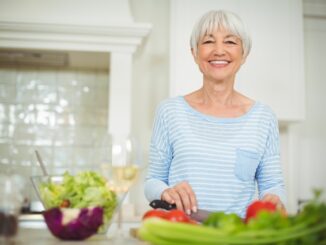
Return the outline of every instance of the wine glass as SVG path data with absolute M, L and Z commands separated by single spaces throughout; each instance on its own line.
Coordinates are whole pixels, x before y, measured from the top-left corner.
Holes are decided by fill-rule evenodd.
M 111 189 L 117 192 L 128 192 L 130 188 L 135 182 L 137 180 L 139 168 L 139 161 L 137 158 L 136 147 L 135 142 L 133 138 L 129 136 L 113 136 L 112 141 L 112 149 L 111 170 L 109 182 L 109 185 Z
M 107 179 L 108 183 L 107 184 L 110 189 L 119 195 L 125 195 L 136 182 L 138 178 L 140 168 L 142 163 L 141 150 L 140 145 L 136 138 L 130 135 L 116 134 L 109 134 L 104 137 L 102 145 L 103 150 L 102 157 L 101 166 L 101 170 L 103 174 Z M 117 232 L 117 236 L 123 236 L 122 223 L 122 210 L 121 207 L 118 211 L 117 224 L 118 227 Z

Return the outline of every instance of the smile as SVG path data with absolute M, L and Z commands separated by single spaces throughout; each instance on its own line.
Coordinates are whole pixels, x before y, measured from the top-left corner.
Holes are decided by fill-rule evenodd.
M 211 64 L 216 65 L 226 65 L 230 63 L 229 61 L 223 60 L 213 60 L 208 62 Z

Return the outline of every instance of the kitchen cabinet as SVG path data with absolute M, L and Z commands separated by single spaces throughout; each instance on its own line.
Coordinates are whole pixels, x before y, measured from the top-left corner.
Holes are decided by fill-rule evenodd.
M 176 0 L 171 2 L 171 14 L 170 21 L 171 25 L 170 46 L 170 96 L 186 94 L 199 88 L 202 83 L 201 74 L 191 55 L 189 41 L 192 29 L 198 18 L 207 11 L 215 9 L 224 9 L 237 13 L 247 25 L 253 41 L 252 49 L 245 64 L 241 68 L 236 81 L 236 85 L 239 90 L 250 97 L 267 104 L 275 111 L 279 120 L 286 122 L 299 121 L 305 118 L 305 103 L 303 45 L 303 26 L 302 3 L 298 0 L 267 0 L 263 1 L 257 0 Z

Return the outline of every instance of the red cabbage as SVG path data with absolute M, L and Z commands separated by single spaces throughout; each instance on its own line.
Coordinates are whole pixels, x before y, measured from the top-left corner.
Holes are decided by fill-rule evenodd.
M 91 236 L 97 232 L 99 227 L 103 224 L 103 208 L 99 207 L 93 208 L 85 208 L 79 209 L 78 216 L 70 221 L 66 224 L 63 225 L 64 215 L 68 213 L 69 209 L 64 210 L 59 208 L 54 208 L 44 211 L 43 214 L 45 221 L 49 229 L 54 236 L 59 238 L 63 240 L 83 240 Z

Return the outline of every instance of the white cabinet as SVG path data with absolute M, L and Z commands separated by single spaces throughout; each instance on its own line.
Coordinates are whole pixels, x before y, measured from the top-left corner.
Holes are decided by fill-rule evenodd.
M 173 0 L 171 4 L 170 69 L 170 96 L 186 94 L 201 87 L 202 81 L 201 74 L 194 62 L 190 51 L 189 40 L 193 25 L 202 14 L 211 9 L 223 9 L 232 11 L 238 14 L 249 27 L 253 42 L 252 50 L 237 77 L 236 86 L 239 90 L 250 97 L 270 105 L 276 113 L 280 120 L 286 122 L 302 120 L 305 114 L 304 107 L 305 103 L 304 98 L 303 35 L 303 27 L 302 4 L 299 0 L 215 0 Z

